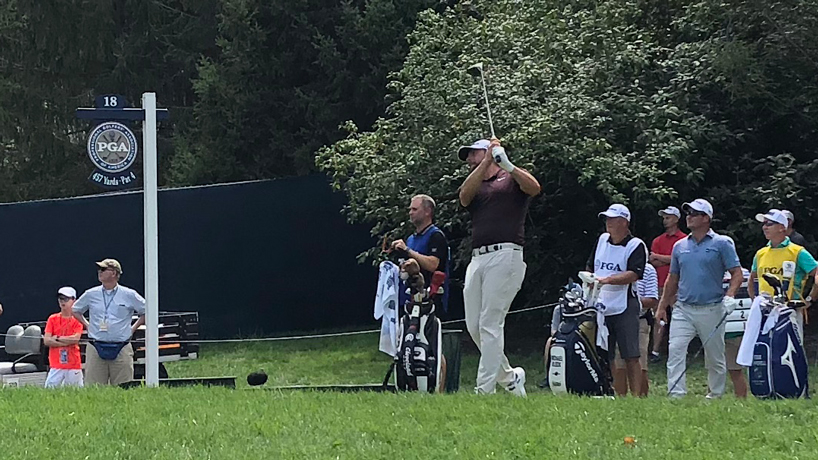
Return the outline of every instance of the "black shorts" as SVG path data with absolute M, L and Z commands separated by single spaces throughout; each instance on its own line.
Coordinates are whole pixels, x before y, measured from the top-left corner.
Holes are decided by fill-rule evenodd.
M 606 324 L 609 332 L 608 345 L 609 343 L 609 357 L 612 363 L 615 355 L 615 347 L 618 346 L 620 352 L 620 356 L 624 359 L 632 359 L 640 357 L 639 343 L 639 309 L 638 302 L 629 301 L 627 309 L 622 313 L 615 315 L 605 317 Z

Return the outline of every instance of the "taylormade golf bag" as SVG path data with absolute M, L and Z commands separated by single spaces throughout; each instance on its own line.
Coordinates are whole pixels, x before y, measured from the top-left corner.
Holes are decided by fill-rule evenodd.
M 584 283 L 584 289 L 570 282 L 559 301 L 561 311 L 559 328 L 552 340 L 547 366 L 549 386 L 554 393 L 570 393 L 593 396 L 612 395 L 611 376 L 606 352 L 597 347 L 597 312 L 594 306 L 598 295 L 599 287 L 592 274 L 583 271 L 580 275 Z
M 773 297 L 767 297 L 761 302 L 762 326 L 753 348 L 753 358 L 750 370 L 750 388 L 753 395 L 760 398 L 793 398 L 808 397 L 808 364 L 797 328 L 792 315 L 797 313 L 793 307 L 798 306 L 796 302 L 788 302 L 782 293 L 781 284 L 773 275 L 764 274 L 765 279 L 774 289 L 777 294 Z M 769 321 L 775 324 L 765 324 Z
M 403 391 L 419 391 L 433 393 L 437 391 L 444 376 L 442 372 L 443 361 L 442 350 L 442 329 L 440 320 L 436 317 L 434 300 L 445 280 L 445 273 L 435 272 L 432 277 L 432 283 L 429 289 L 410 287 L 412 294 L 411 299 L 404 305 L 398 328 L 399 345 L 395 363 L 396 388 Z M 424 286 L 421 280 L 419 286 Z M 408 282 L 410 286 L 416 283 Z

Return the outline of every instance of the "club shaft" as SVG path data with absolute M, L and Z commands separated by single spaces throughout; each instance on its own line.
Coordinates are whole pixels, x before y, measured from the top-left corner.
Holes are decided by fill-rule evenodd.
M 487 92 L 486 82 L 482 68 L 480 71 L 481 80 L 483 88 L 484 96 L 486 107 L 491 134 L 491 138 L 496 138 L 490 108 Z

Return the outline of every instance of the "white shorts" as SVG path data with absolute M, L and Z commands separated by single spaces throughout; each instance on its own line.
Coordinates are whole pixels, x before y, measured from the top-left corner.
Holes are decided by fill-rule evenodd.
M 84 383 L 82 370 L 78 369 L 57 369 L 51 368 L 48 373 L 45 384 L 45 388 L 52 388 L 64 386 L 70 386 L 83 387 Z

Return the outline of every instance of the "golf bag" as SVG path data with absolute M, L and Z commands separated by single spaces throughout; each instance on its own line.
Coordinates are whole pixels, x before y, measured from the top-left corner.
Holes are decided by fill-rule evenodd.
M 438 392 L 441 381 L 445 379 L 443 368 L 444 360 L 442 353 L 442 325 L 435 313 L 435 297 L 439 292 L 445 280 L 445 274 L 441 272 L 434 272 L 430 289 L 412 289 L 411 299 L 404 304 L 397 332 L 398 342 L 398 352 L 394 363 L 396 388 L 400 391 L 418 391 L 432 393 Z M 409 282 L 410 287 L 415 283 Z
M 774 325 L 765 333 L 760 331 L 753 348 L 753 358 L 749 373 L 750 377 L 750 388 L 753 395 L 759 398 L 793 398 L 808 397 L 808 365 L 802 344 L 792 315 L 798 313 L 788 306 L 776 305 L 773 301 L 768 301 L 766 307 L 762 306 L 762 324 L 766 323 L 775 308 L 778 314 L 777 319 L 773 317 Z
M 606 351 L 597 347 L 597 311 L 592 305 L 595 301 L 595 295 L 584 294 L 577 285 L 570 283 L 559 301 L 561 310 L 559 329 L 553 337 L 547 363 L 548 383 L 553 393 L 571 393 L 592 396 L 612 395 L 612 380 Z

